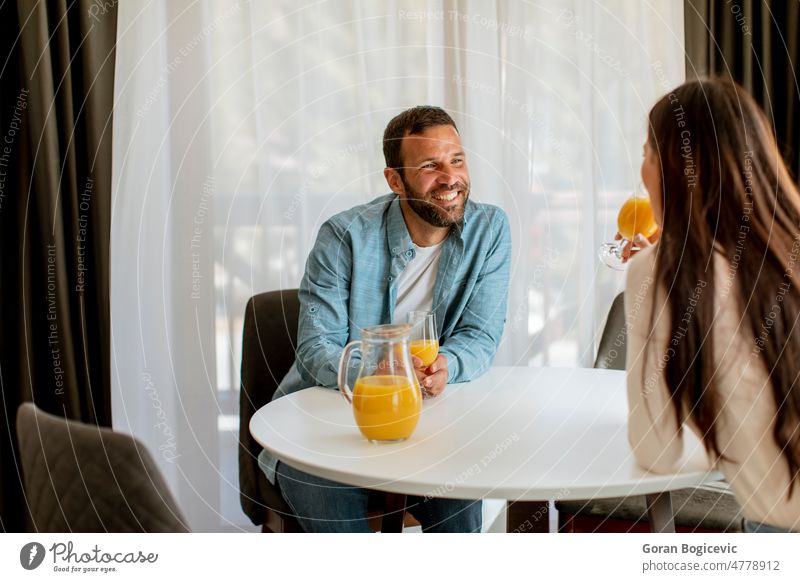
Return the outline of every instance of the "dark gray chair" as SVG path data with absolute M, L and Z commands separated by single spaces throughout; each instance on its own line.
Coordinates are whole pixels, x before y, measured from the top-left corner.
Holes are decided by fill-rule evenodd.
M 626 370 L 626 334 L 624 300 L 624 294 L 620 293 L 615 297 L 609 310 L 602 335 L 599 343 L 597 355 L 594 364 L 594 368 L 620 370 Z
M 43 412 L 30 402 L 19 406 L 17 414 L 17 432 L 23 476 L 24 490 L 31 517 L 30 531 L 43 533 L 146 532 L 187 532 L 188 527 L 161 474 L 145 447 L 133 437 L 96 426 L 69 420 Z
M 696 487 L 673 491 L 670 495 L 674 512 L 674 523 L 677 531 L 721 531 L 730 532 L 741 531 L 741 510 L 726 482 L 718 482 Z M 557 502 L 556 507 L 559 513 L 559 531 L 642 531 L 647 529 L 648 513 L 644 495 L 631 497 Z M 613 301 L 605 324 L 594 366 L 598 368 L 626 370 L 626 334 L 624 296 L 621 292 Z
M 254 413 L 260 408 L 270 402 L 279 384 L 294 363 L 299 311 L 298 289 L 290 289 L 263 293 L 253 296 L 246 306 L 243 332 L 240 401 L 239 459 L 240 506 L 253 524 L 261 526 L 263 532 L 298 532 L 303 531 L 276 486 L 271 485 L 258 466 L 257 458 L 262 449 L 250 434 L 249 423 Z
M 300 304 L 297 288 L 262 293 L 252 297 L 246 307 L 243 333 L 240 402 L 239 461 L 240 500 L 243 511 L 255 525 L 261 525 L 263 533 L 302 532 L 301 527 L 276 486 L 269 483 L 258 465 L 257 458 L 262 449 L 250 434 L 249 424 L 254 412 L 272 400 L 275 390 L 294 362 Z M 372 528 L 386 532 L 400 532 L 404 526 L 419 525 L 405 510 L 405 496 L 375 492 L 370 499 L 369 523 Z

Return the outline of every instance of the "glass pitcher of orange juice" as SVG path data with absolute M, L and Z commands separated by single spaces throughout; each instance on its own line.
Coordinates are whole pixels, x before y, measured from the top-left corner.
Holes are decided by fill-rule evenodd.
M 355 420 L 363 436 L 372 442 L 398 442 L 410 437 L 417 425 L 421 408 L 422 394 L 414 372 L 409 347 L 411 326 L 407 324 L 368 327 L 363 330 L 361 340 L 351 342 L 345 347 L 340 360 L 338 376 L 338 386 L 345 398 L 352 406 Z M 358 351 L 361 355 L 361 364 L 352 391 L 348 384 L 348 372 L 351 357 Z
M 625 270 L 626 264 L 622 257 L 622 251 L 626 244 L 633 240 L 636 234 L 641 234 L 648 239 L 654 235 L 659 229 L 654 216 L 649 197 L 638 192 L 625 201 L 620 209 L 617 220 L 618 230 L 623 239 L 608 243 L 604 243 L 598 250 L 598 255 L 605 265 L 618 270 Z M 634 245 L 633 250 L 639 250 Z

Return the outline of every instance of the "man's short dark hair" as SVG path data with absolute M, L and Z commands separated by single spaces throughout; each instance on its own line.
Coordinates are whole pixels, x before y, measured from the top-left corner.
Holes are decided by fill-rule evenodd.
M 383 138 L 383 149 L 386 167 L 396 169 L 403 175 L 403 162 L 400 152 L 403 136 L 419 134 L 431 127 L 443 125 L 449 125 L 458 130 L 451 116 L 441 108 L 434 106 L 417 106 L 404 111 L 393 118 L 386 127 Z

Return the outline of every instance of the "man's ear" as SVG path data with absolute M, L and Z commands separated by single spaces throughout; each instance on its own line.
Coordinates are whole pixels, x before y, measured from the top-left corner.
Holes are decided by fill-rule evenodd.
M 391 168 L 384 168 L 384 176 L 392 192 L 399 194 L 405 194 L 403 182 L 398 170 Z

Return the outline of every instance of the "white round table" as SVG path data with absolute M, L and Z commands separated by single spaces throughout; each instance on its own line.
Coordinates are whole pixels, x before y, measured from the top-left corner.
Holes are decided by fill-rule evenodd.
M 303 471 L 339 482 L 401 494 L 468 499 L 500 498 L 512 501 L 573 500 L 659 493 L 721 479 L 722 475 L 709 469 L 705 454 L 691 431 L 684 431 L 685 454 L 679 473 L 663 475 L 646 472 L 635 463 L 627 439 L 627 409 L 624 372 L 581 368 L 496 367 L 472 382 L 449 385 L 440 397 L 425 401 L 418 426 L 411 438 L 402 443 L 374 444 L 364 439 L 356 427 L 350 406 L 336 390 L 317 388 L 305 389 L 267 404 L 253 416 L 249 428 L 255 439 L 277 459 Z M 656 529 L 671 529 L 670 523 L 660 523 Z M 671 521 L 671 515 L 652 518 Z

